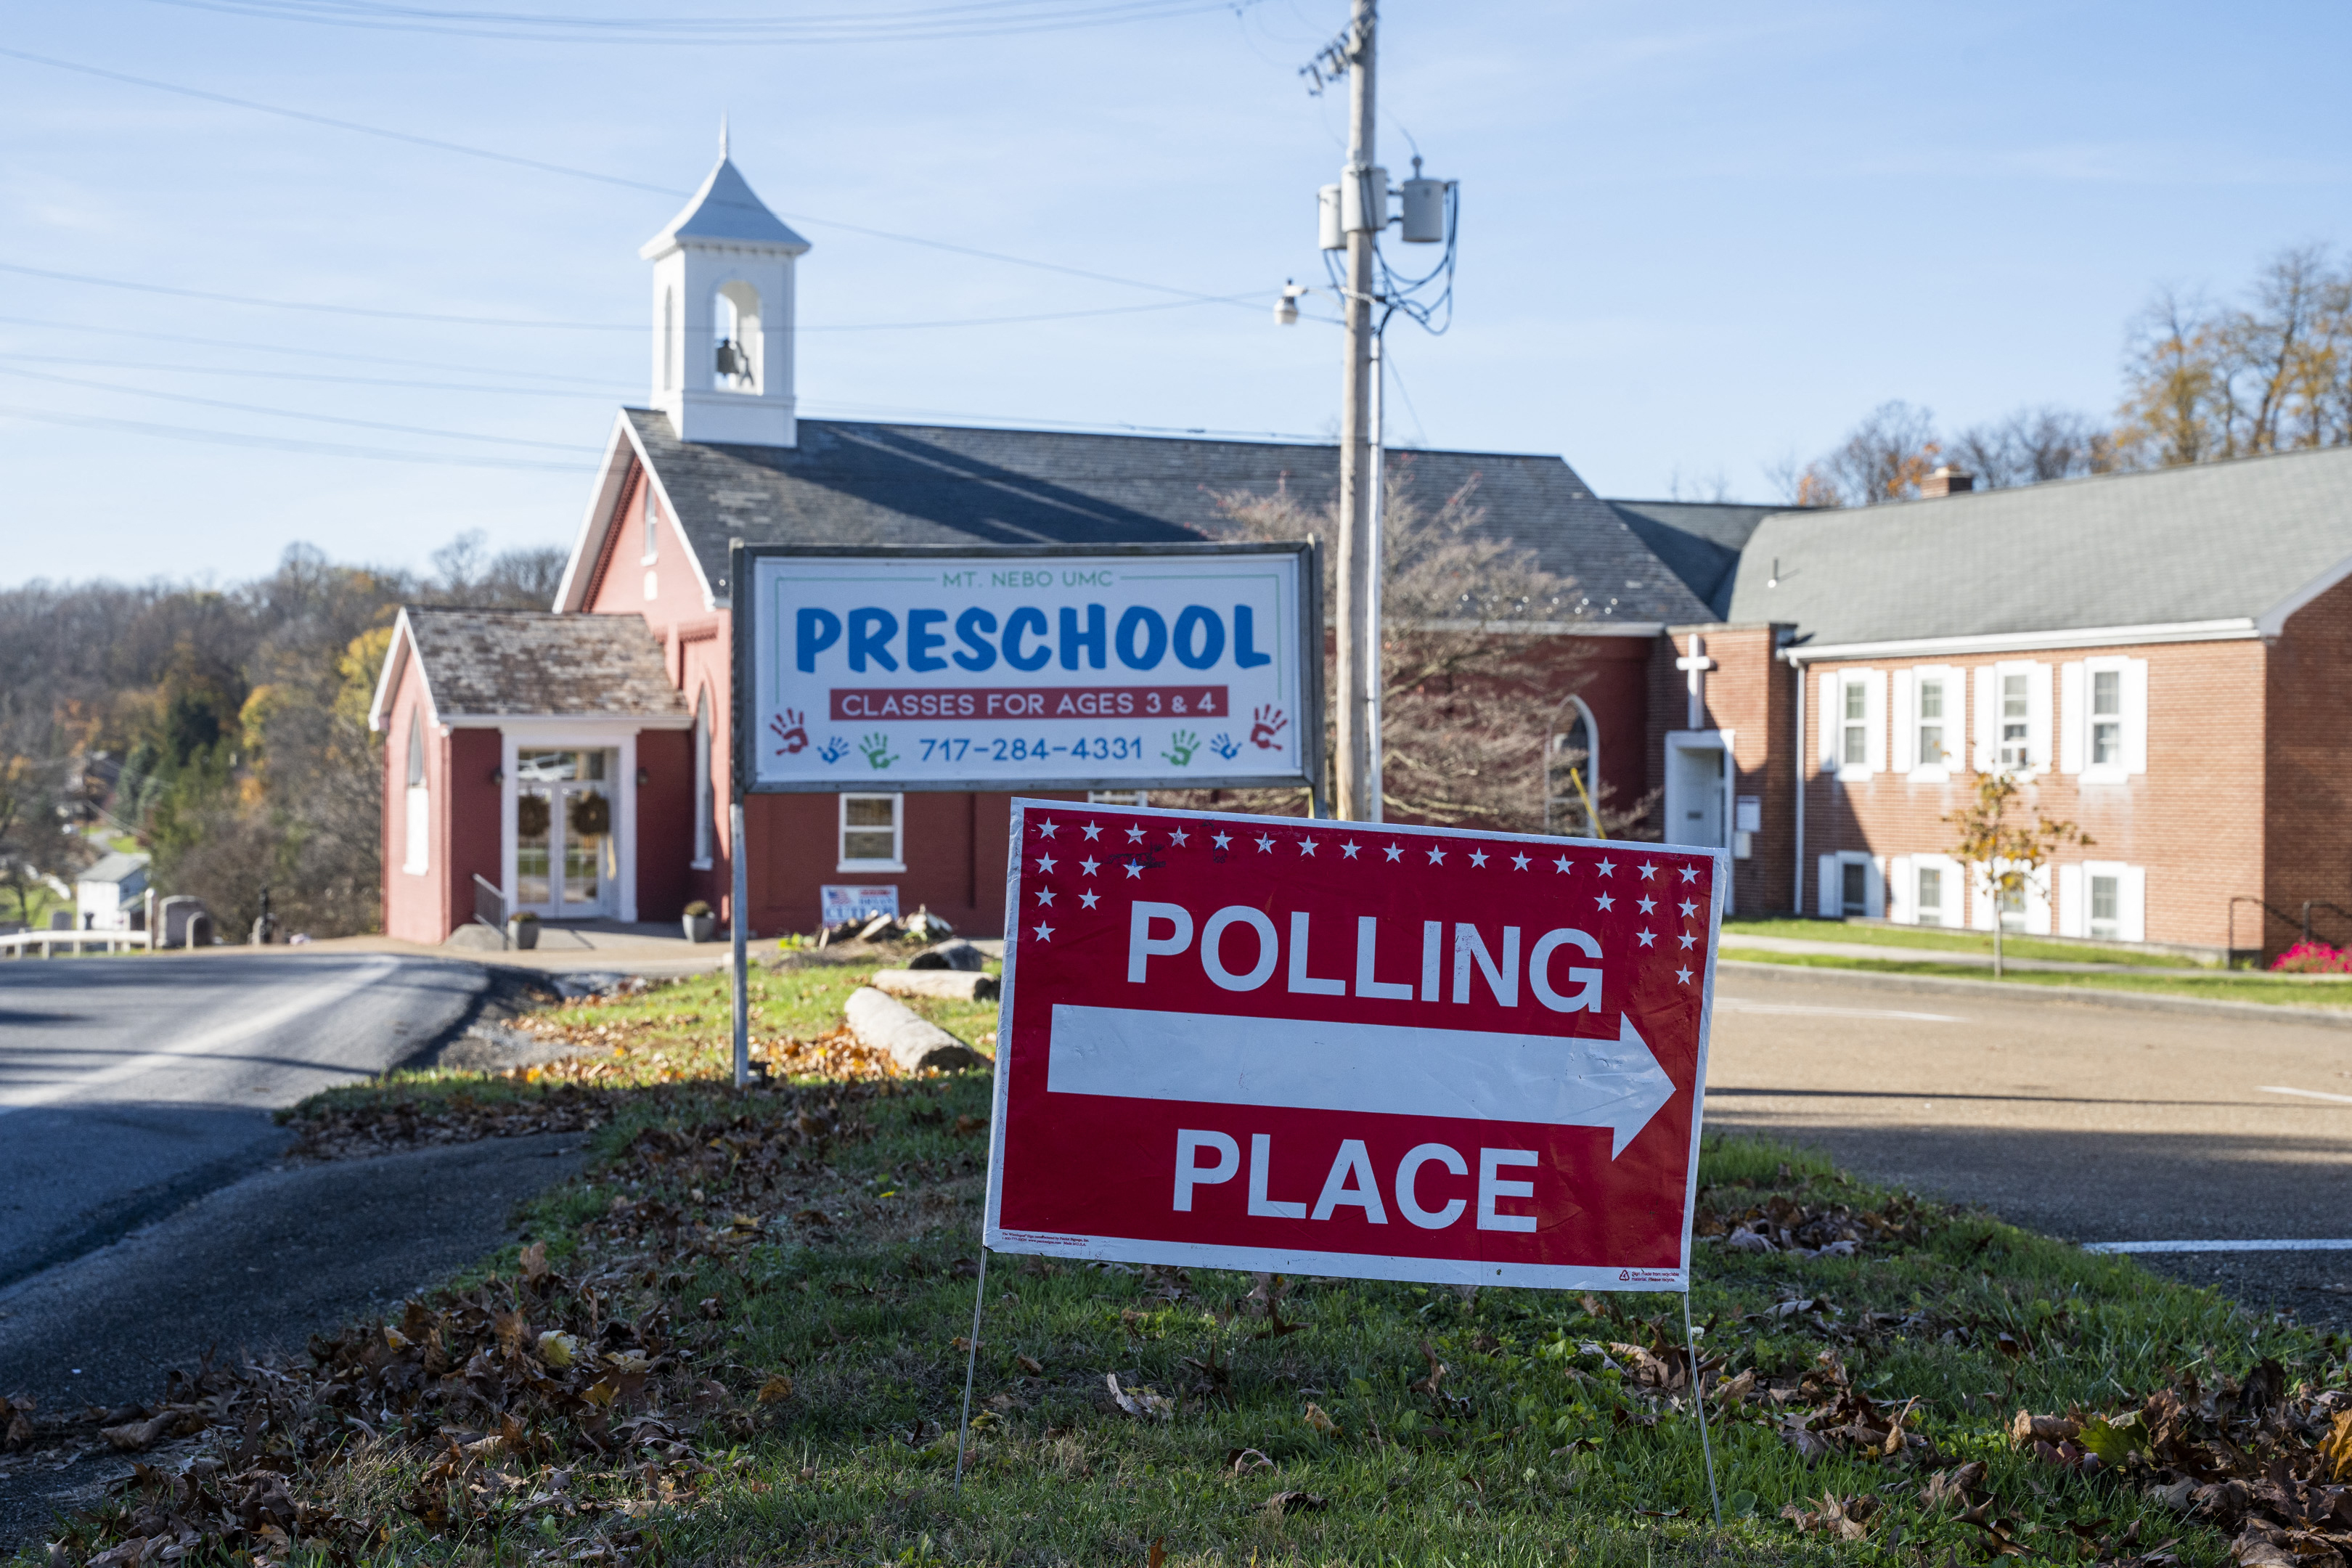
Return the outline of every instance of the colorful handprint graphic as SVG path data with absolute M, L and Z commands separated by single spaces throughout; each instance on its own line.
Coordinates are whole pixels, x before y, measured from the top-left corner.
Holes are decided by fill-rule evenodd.
M 795 754 L 806 749 L 810 742 L 804 725 L 804 712 L 789 709 L 771 718 L 771 727 L 779 741 L 779 754 Z
M 1257 708 L 1253 714 L 1254 724 L 1249 737 L 1251 743 L 1261 749 L 1273 750 L 1278 746 L 1277 737 L 1287 722 L 1286 717 L 1280 709 L 1269 705 Z

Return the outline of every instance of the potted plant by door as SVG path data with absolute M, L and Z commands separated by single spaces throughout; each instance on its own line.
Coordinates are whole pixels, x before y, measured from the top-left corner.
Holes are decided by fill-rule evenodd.
M 526 910 L 514 915 L 508 921 L 507 932 L 512 946 L 519 951 L 535 949 L 539 935 L 539 915 Z
M 682 921 L 685 938 L 689 942 L 698 943 L 712 940 L 716 926 L 715 916 L 708 902 L 698 900 L 690 902 L 684 907 Z

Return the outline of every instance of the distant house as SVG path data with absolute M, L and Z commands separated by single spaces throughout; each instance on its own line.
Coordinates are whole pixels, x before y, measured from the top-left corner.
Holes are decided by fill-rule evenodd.
M 149 886 L 150 856 L 142 852 L 118 852 L 108 855 L 78 878 L 75 884 L 76 917 L 80 930 L 113 931 L 136 929 L 144 918 L 144 897 Z

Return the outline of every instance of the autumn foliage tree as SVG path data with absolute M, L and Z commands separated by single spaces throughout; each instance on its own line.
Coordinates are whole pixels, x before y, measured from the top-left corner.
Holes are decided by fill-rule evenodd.
M 1994 899 L 1994 975 L 2003 974 L 2003 904 L 2023 898 L 2030 887 L 2042 886 L 2045 870 L 2062 845 L 2091 846 L 2095 841 L 2072 822 L 2055 820 L 2037 810 L 2030 821 L 2011 819 L 2011 812 L 2019 805 L 2021 785 L 2013 773 L 1995 771 L 1980 774 L 1975 801 L 1969 807 L 1942 818 L 1959 834 L 1951 852 L 1954 858 L 1978 871 L 1973 879 Z

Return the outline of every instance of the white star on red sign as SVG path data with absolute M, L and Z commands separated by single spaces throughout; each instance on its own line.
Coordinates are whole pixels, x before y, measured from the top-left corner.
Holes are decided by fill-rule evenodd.
M 1353 841 L 1348 841 L 1341 846 L 1344 858 L 1351 860 L 1357 858 L 1360 847 Z
M 1044 873 L 1051 873 L 1055 868 L 1055 862 L 1052 857 L 1048 856 L 1038 857 L 1038 869 Z
M 1687 968 L 1682 968 L 1675 971 L 1678 982 L 1686 985 L 1691 982 L 1692 971 Z
M 1441 847 L 1433 846 L 1427 850 L 1430 864 L 1441 864 L 1444 858 L 1444 853 Z
M 1314 854 L 1317 847 L 1316 842 L 1310 838 L 1302 837 L 1298 846 L 1303 856 L 1310 856 Z
M 1613 873 L 1613 862 L 1605 859 L 1597 866 L 1598 873 L 1603 877 L 1611 877 Z
M 1528 868 L 1530 858 L 1523 853 L 1513 855 L 1514 868 L 1524 871 Z
M 1086 838 L 1090 841 L 1097 839 L 1099 836 L 1099 825 L 1093 822 L 1084 824 L 1082 830 Z
M 1691 882 L 1696 879 L 1698 873 L 1696 868 L 1682 868 L 1681 873 L 1684 882 Z
M 1130 860 L 1125 864 L 1126 874 L 1130 879 L 1139 879 L 1142 867 L 1139 862 Z
M 1643 863 L 1640 868 L 1641 874 L 1643 879 L 1651 879 L 1654 878 L 1656 868 L 1654 863 Z
M 1470 858 L 1473 865 L 1477 868 L 1483 868 L 1489 857 L 1482 850 L 1474 850 Z
M 1041 923 L 1034 928 L 1034 936 L 1040 941 L 1049 941 L 1053 929 L 1050 925 Z
M 1131 843 L 1141 841 L 1144 837 L 1144 831 L 1140 826 L 1131 825 L 1126 831 L 1126 835 Z
M 1262 853 L 1270 853 L 1274 846 L 1274 841 L 1270 836 L 1261 836 L 1256 839 L 1256 843 Z
M 1172 847 L 1181 847 L 1188 843 L 1188 834 L 1181 827 L 1171 830 L 1170 842 Z
M 1647 931 L 1637 933 L 1640 944 L 1646 948 L 1654 946 L 1654 933 Z
M 1686 918 L 1694 916 L 1696 907 L 1696 902 L 1685 900 L 1679 905 L 1680 911 Z
M 1223 833 L 1219 833 L 1212 836 L 1212 842 L 1217 848 L 1222 849 L 1227 848 L 1231 842 L 1231 835 Z
M 1099 896 L 1090 891 L 1082 891 L 1080 895 L 1080 901 L 1083 909 L 1092 910 L 1099 900 Z
M 1569 873 L 1572 868 L 1570 861 L 1563 855 L 1556 859 L 1554 863 L 1558 873 L 1562 874 Z
M 1656 906 L 1656 901 L 1654 898 L 1644 897 L 1638 900 L 1638 907 L 1645 913 L 1653 912 Z
M 1679 938 L 1681 947 L 1687 950 L 1695 945 L 1696 939 L 1694 934 L 1685 931 Z
M 1401 847 L 1393 843 L 1385 847 L 1384 853 L 1387 861 L 1391 863 L 1400 860 L 1402 854 Z
M 1049 906 L 1054 902 L 1055 894 L 1050 888 L 1036 889 L 1036 897 L 1041 905 Z
M 1600 910 L 1611 910 L 1613 906 L 1613 900 L 1610 895 L 1603 893 L 1597 899 L 1597 906 Z
M 1041 837 L 1047 838 L 1053 837 L 1057 829 L 1058 824 L 1049 819 L 1042 822 L 1037 826 Z
M 1090 876 L 1094 875 L 1099 866 L 1099 862 L 1089 857 L 1080 862 L 1081 868 L 1084 874 Z

